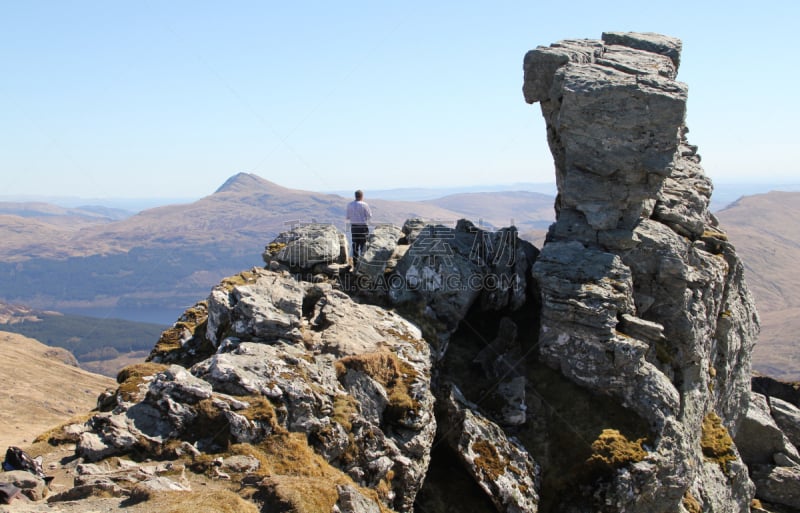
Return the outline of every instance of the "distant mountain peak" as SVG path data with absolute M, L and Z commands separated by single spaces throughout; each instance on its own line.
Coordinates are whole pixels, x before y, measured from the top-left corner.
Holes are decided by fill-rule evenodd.
M 249 192 L 269 190 L 277 191 L 278 190 L 285 190 L 285 188 L 279 185 L 269 181 L 255 174 L 243 172 L 240 172 L 227 179 L 214 193 L 231 192 Z

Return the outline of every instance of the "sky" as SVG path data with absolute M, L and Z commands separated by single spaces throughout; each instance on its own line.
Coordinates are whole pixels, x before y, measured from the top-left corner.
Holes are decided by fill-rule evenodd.
M 600 38 L 603 31 L 657 32 L 681 38 L 684 47 L 678 79 L 689 84 L 688 121 L 690 142 L 699 146 L 705 171 L 716 182 L 800 183 L 800 146 L 795 139 L 800 118 L 796 34 L 800 16 L 800 3 L 781 0 L 636 2 L 444 1 L 349 1 L 331 2 L 102 0 L 0 0 L 0 194 L 96 197 L 200 197 L 211 193 L 233 174 L 247 171 L 287 187 L 316 191 L 552 182 L 554 173 L 539 106 L 525 104 L 521 91 L 523 57 L 528 50 L 569 38 Z

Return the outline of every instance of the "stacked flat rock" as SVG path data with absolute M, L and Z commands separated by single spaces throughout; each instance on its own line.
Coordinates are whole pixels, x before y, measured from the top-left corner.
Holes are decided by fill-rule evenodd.
M 722 429 L 735 435 L 749 401 L 750 355 L 758 329 L 757 313 L 743 278 L 742 265 L 708 208 L 712 185 L 701 169 L 697 148 L 687 143 L 685 122 L 687 87 L 676 80 L 682 43 L 676 39 L 655 34 L 605 33 L 601 40 L 568 40 L 530 51 L 524 59 L 525 82 L 523 90 L 527 103 L 540 102 L 555 166 L 559 193 L 556 202 L 557 217 L 533 271 L 542 293 L 540 348 L 542 360 L 573 381 L 597 393 L 612 396 L 651 426 L 652 437 L 645 459 L 618 471 L 609 487 L 594 491 L 612 511 L 677 511 L 695 502 L 705 511 L 748 511 L 754 488 L 732 442 L 724 462 L 703 454 L 702 443 L 717 418 Z

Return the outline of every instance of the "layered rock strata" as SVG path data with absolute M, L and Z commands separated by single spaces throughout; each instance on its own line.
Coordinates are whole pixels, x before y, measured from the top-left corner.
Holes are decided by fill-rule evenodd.
M 676 80 L 681 44 L 677 39 L 652 34 L 606 33 L 601 40 L 568 40 L 530 51 L 524 59 L 526 102 L 540 104 L 555 165 L 559 192 L 556 204 L 557 217 L 533 271 L 541 289 L 542 305 L 539 341 L 541 358 L 568 378 L 594 392 L 609 395 L 647 422 L 651 430 L 645 458 L 618 471 L 598 496 L 613 511 L 677 511 L 688 503 L 698 503 L 704 511 L 748 511 L 754 488 L 732 442 L 725 449 L 723 458 L 703 450 L 703 438 L 715 430 L 736 434 L 749 399 L 750 353 L 759 327 L 755 307 L 743 279 L 742 265 L 708 208 L 712 185 L 703 173 L 697 148 L 687 143 L 685 122 L 687 87 Z

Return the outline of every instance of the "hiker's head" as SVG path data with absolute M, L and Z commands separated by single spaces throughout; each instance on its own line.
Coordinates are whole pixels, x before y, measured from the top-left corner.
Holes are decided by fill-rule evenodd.
M 359 201 L 363 199 L 363 191 L 361 190 L 356 190 L 354 194 L 355 195 L 355 199 Z

